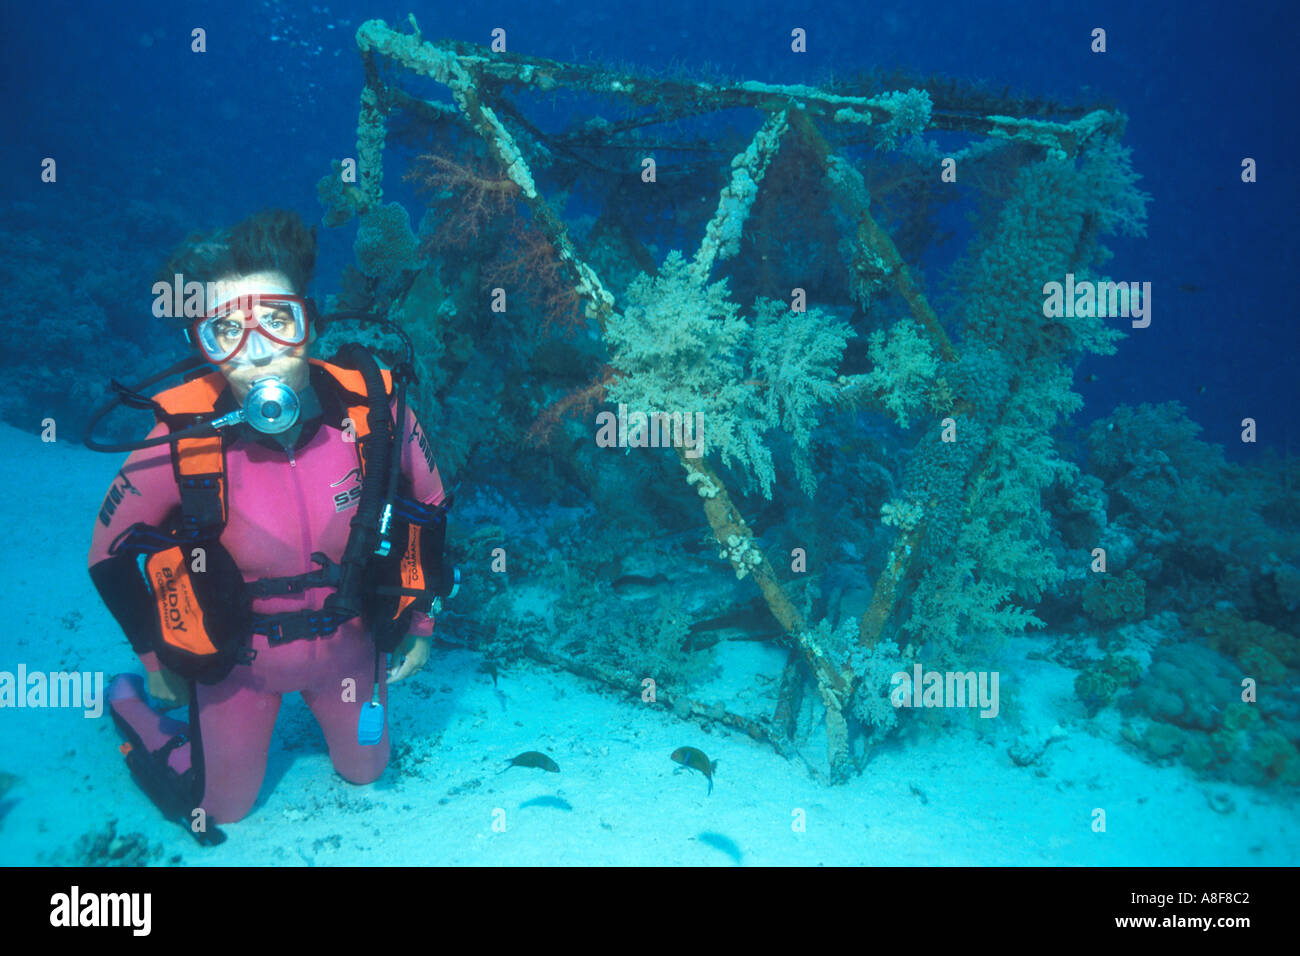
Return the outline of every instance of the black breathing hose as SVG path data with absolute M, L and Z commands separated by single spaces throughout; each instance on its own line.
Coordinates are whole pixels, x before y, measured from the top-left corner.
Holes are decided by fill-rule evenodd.
M 180 438 L 205 437 L 216 434 L 218 430 L 204 421 L 185 429 L 154 438 L 122 443 L 102 443 L 93 438 L 94 429 L 108 414 L 121 403 L 135 408 L 154 408 L 154 402 L 142 394 L 143 390 L 169 377 L 200 368 L 208 363 L 198 356 L 189 356 L 132 387 L 125 386 L 115 380 L 110 380 L 110 386 L 115 396 L 95 411 L 83 429 L 82 441 L 89 449 L 102 452 L 121 453 L 162 445 Z
M 340 358 L 357 368 L 362 376 L 369 399 L 367 414 L 368 434 L 360 440 L 364 472 L 358 507 L 350 522 L 351 529 L 340 565 L 340 577 L 337 591 L 325 600 L 325 608 L 341 616 L 353 617 L 361 613 L 361 594 L 365 570 L 369 555 L 373 551 L 383 505 L 394 441 L 386 389 L 378 366 L 370 352 L 361 346 L 347 344 L 338 352 Z

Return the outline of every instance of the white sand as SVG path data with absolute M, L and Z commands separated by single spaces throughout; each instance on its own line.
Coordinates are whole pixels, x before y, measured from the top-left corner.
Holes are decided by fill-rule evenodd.
M 987 734 L 970 730 L 882 750 L 850 785 L 831 788 L 749 738 L 676 721 L 659 706 L 619 701 L 578 677 L 523 663 L 502 674 L 496 689 L 472 652 L 437 650 L 423 673 L 394 689 L 390 705 L 395 751 L 409 745 L 401 776 L 392 768 L 374 786 L 352 786 L 334 774 L 311 716 L 297 696 L 284 701 L 260 801 L 246 820 L 225 827 L 229 839 L 221 848 L 203 849 L 177 826 L 166 822 L 129 779 L 110 717 L 85 719 L 78 710 L 0 709 L 0 769 L 23 777 L 6 798 L 0 828 L 0 865 L 72 862 L 76 838 L 116 818 L 118 834 L 138 831 L 163 848 L 155 863 L 179 857 L 185 865 L 471 864 L 774 865 L 1295 865 L 1300 859 L 1300 820 L 1293 797 L 1198 780 L 1181 767 L 1155 768 L 1106 738 L 1091 735 L 1070 689 L 1074 673 L 1046 662 L 1022 661 L 1002 672 L 1003 690 L 1017 697 Z M 90 582 L 84 566 L 92 524 L 119 459 L 74 446 L 66 434 L 56 445 L 0 425 L 8 456 L 0 461 L 6 521 L 0 523 L 0 568 L 8 586 L 0 670 L 102 670 L 106 678 L 138 663 Z M 1046 732 L 1059 723 L 1066 736 L 1048 747 L 1042 768 L 1015 766 L 1006 748 L 1027 727 Z M 719 762 L 712 796 L 700 774 L 676 770 L 668 755 L 679 745 L 697 746 Z M 560 775 L 516 767 L 498 776 L 505 759 L 525 750 L 544 750 L 560 764 Z M 1106 833 L 1091 830 L 1093 808 L 1106 810 Z M 1234 808 L 1224 814 L 1211 808 L 1210 795 L 1225 795 Z M 807 816 L 805 833 L 791 827 L 799 809 Z

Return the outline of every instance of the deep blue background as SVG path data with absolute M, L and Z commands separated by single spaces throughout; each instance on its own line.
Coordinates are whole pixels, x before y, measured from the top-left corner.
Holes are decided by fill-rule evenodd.
M 1232 457 L 1254 456 L 1238 442 L 1239 420 L 1248 415 L 1261 421 L 1261 442 L 1300 451 L 1291 282 L 1296 281 L 1297 141 L 1293 100 L 1297 92 L 1295 4 L 1262 2 L 1096 3 L 720 3 L 703 0 L 586 4 L 556 2 L 439 4 L 239 2 L 149 4 L 40 2 L 6 9 L 3 24 L 4 198 L 76 204 L 80 189 L 112 189 L 124 202 L 164 200 L 184 207 L 197 229 L 227 224 L 264 205 L 296 207 L 312 222 L 320 215 L 314 185 L 334 158 L 353 154 L 360 67 L 352 34 L 362 20 L 377 16 L 396 24 L 413 9 L 425 35 L 486 43 L 492 27 L 505 27 L 512 51 L 566 59 L 613 59 L 654 67 L 705 63 L 734 75 L 792 83 L 879 65 L 950 74 L 1064 99 L 1108 97 L 1130 116 L 1127 140 L 1152 202 L 1147 240 L 1117 242 L 1113 278 L 1153 281 L 1153 324 L 1124 342 L 1119 356 L 1090 364 L 1098 380 L 1084 386 L 1088 418 L 1123 402 L 1181 400 Z M 351 229 L 325 232 L 317 295 L 333 290 L 338 269 L 350 259 Z M 42 187 L 38 166 L 45 155 L 58 158 L 59 183 Z M 1260 182 L 1242 185 L 1239 165 L 1245 155 L 1258 160 Z M 808 53 L 789 52 L 789 32 L 796 25 L 808 30 Z M 1089 33 L 1096 25 L 1108 30 L 1108 53 L 1089 52 Z M 155 242 L 160 258 L 181 236 L 124 237 L 123 241 Z M 189 30 L 207 29 L 207 55 L 189 52 Z M 151 277 L 141 276 L 142 308 Z

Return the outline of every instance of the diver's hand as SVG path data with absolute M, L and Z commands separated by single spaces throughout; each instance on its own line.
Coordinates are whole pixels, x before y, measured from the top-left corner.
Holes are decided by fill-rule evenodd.
M 147 687 L 149 694 L 169 707 L 169 708 L 183 706 L 189 703 L 188 685 L 185 680 L 173 672 L 164 667 L 157 671 L 147 672 Z
M 418 672 L 427 661 L 431 650 L 432 638 L 428 636 L 409 634 L 394 653 L 394 658 L 398 663 L 388 672 L 388 683 L 393 684 Z

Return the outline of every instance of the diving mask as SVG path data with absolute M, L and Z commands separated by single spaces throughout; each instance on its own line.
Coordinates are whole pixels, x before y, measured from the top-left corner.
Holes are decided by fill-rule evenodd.
M 215 364 L 225 364 L 239 357 L 242 361 L 256 362 L 307 342 L 309 331 L 309 319 L 305 299 L 295 295 L 274 293 L 255 293 L 230 299 L 212 309 L 192 325 L 189 335 L 207 360 Z

